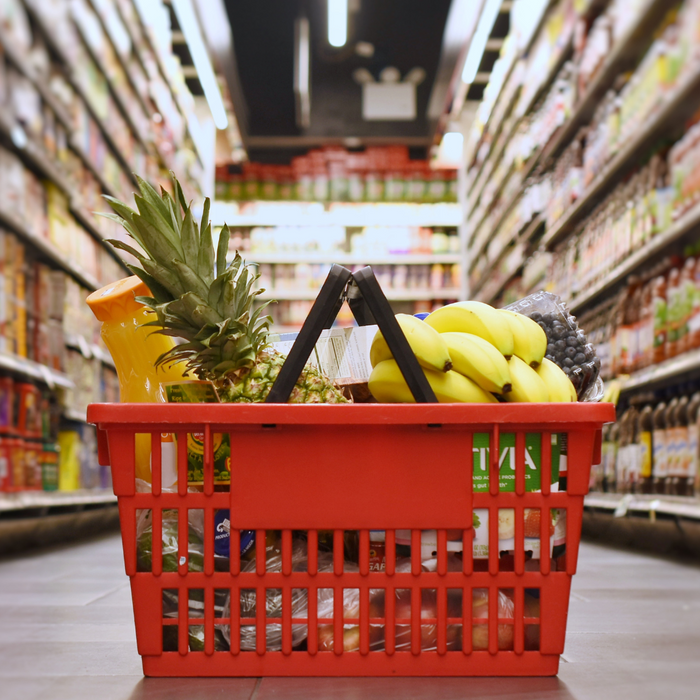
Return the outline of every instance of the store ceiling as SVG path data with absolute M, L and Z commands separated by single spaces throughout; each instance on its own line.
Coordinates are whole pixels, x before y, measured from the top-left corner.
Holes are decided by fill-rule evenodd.
M 427 118 L 428 106 L 441 59 L 443 36 L 451 0 L 351 0 L 347 44 L 341 49 L 332 48 L 327 41 L 326 0 L 225 0 L 226 11 L 231 25 L 237 76 L 226 75 L 250 160 L 267 162 L 287 162 L 292 156 L 324 143 L 344 143 L 348 146 L 398 142 L 414 146 L 417 157 L 424 157 L 426 148 L 433 142 L 436 120 Z M 424 68 L 427 78 L 416 88 L 417 117 L 409 121 L 365 121 L 362 117 L 362 88 L 351 75 L 358 67 L 366 68 L 377 80 L 381 69 L 394 65 L 404 77 L 414 67 Z M 297 126 L 294 81 L 295 20 L 303 15 L 309 18 L 311 51 L 311 97 L 310 126 L 304 130 Z M 368 42 L 374 46 L 374 56 L 357 55 L 357 42 Z

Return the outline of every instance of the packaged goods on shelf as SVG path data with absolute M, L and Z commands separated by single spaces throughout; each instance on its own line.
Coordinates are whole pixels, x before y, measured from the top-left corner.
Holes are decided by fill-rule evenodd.
M 363 153 L 353 153 L 337 147 L 310 150 L 307 155 L 293 158 L 291 166 L 275 166 L 252 163 L 245 164 L 240 172 L 230 172 L 228 167 L 217 169 L 216 199 L 221 200 L 258 200 L 341 201 L 382 201 L 443 202 L 456 201 L 456 172 L 431 170 L 427 161 L 409 160 L 407 148 L 396 146 L 384 147 L 368 147 Z
M 675 389 L 642 393 L 634 396 L 618 415 L 617 422 L 604 427 L 601 463 L 593 467 L 591 475 L 591 489 L 598 491 L 638 494 L 655 494 L 659 496 L 692 496 L 698 493 L 698 450 L 700 393 L 695 384 L 685 384 Z

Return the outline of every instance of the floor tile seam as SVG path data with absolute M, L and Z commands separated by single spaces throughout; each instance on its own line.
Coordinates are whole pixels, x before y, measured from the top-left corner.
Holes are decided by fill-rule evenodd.
M 101 600 L 118 591 L 129 586 L 129 582 L 127 580 L 126 582 L 120 583 L 120 585 L 108 591 L 85 603 L 84 602 L 84 607 L 87 607 L 100 600 Z

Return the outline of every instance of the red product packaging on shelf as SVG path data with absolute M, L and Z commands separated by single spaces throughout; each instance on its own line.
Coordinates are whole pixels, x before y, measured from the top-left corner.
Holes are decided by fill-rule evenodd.
M 0 433 L 6 433 L 10 431 L 13 424 L 13 409 L 14 381 L 9 377 L 0 377 Z
M 15 491 L 22 490 L 25 485 L 25 463 L 24 442 L 21 438 L 13 437 L 3 439 L 6 448 L 6 452 L 9 459 L 9 477 L 10 481 L 9 490 Z
M 40 407 L 41 396 L 37 387 L 32 384 L 26 383 L 15 383 L 14 387 L 17 406 L 17 429 L 19 434 L 24 437 L 33 437 L 40 438 L 42 434 Z
M 41 444 L 34 441 L 29 440 L 24 442 L 24 486 L 26 490 L 42 490 L 42 473 L 41 456 L 42 448 Z
M 12 483 L 11 474 L 11 461 L 6 438 L 0 436 L 0 492 L 6 492 L 11 490 Z

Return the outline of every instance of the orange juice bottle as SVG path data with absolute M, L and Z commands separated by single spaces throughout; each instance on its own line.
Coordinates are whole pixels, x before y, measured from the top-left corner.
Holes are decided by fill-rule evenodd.
M 149 308 L 135 301 L 135 296 L 151 296 L 149 289 L 138 277 L 132 276 L 102 288 L 89 295 L 87 302 L 97 319 L 102 322 L 101 335 L 114 361 L 119 381 L 121 402 L 134 403 L 167 403 L 165 391 L 161 384 L 167 382 L 182 381 L 184 376 L 184 364 L 155 367 L 157 358 L 176 345 L 172 338 L 154 332 L 154 328 L 142 326 L 154 318 Z M 150 436 L 146 434 L 136 434 L 136 477 L 150 483 L 151 477 L 150 458 Z M 163 465 L 165 470 L 166 453 L 163 449 Z M 167 481 L 164 474 L 163 485 Z

